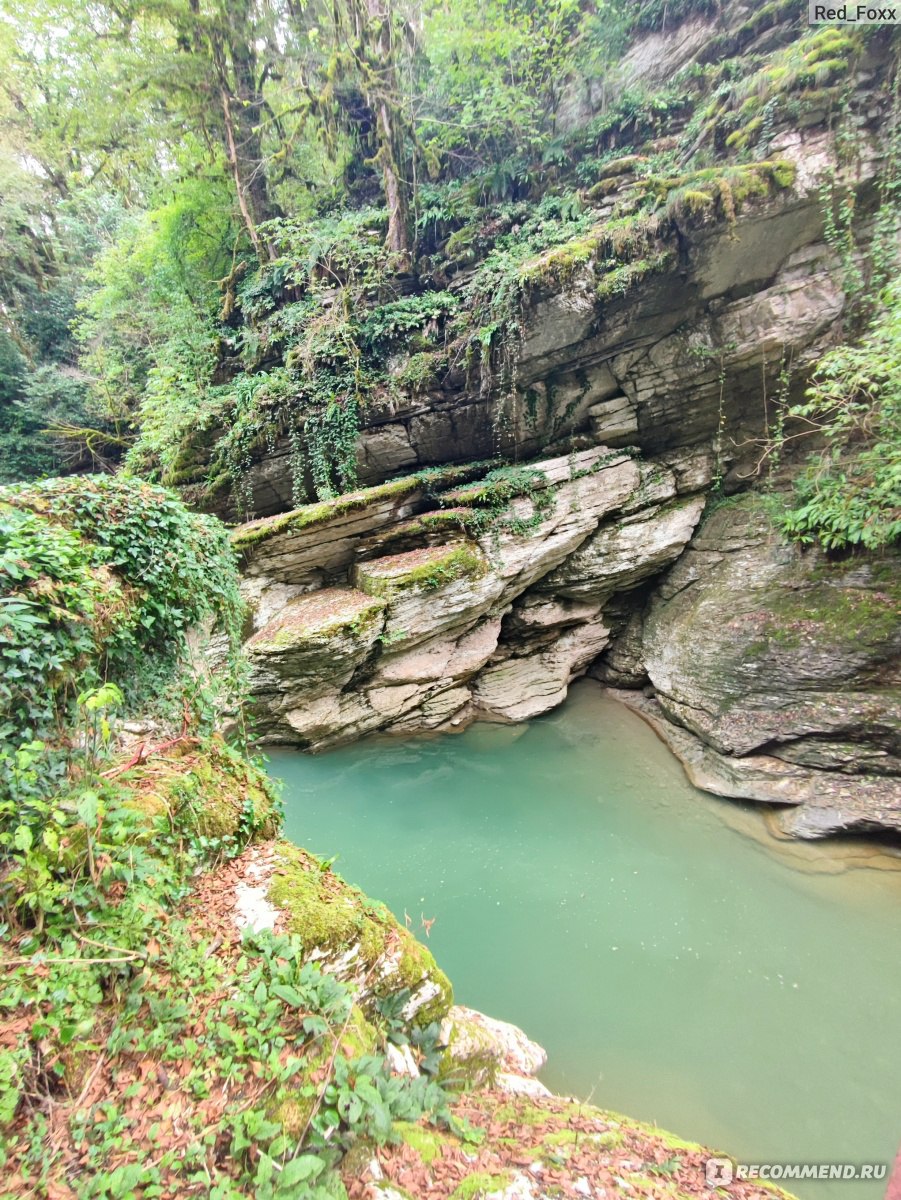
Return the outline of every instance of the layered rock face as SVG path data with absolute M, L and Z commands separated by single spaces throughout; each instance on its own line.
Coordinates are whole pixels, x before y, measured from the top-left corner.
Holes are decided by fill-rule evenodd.
M 769 153 L 794 175 L 793 185 L 744 206 L 738 225 L 703 218 L 660 225 L 652 255 L 657 265 L 636 284 L 624 280 L 623 288 L 600 294 L 591 262 L 568 273 L 565 282 L 541 279 L 542 270 L 552 276 L 552 260 L 531 264 L 536 277 L 521 312 L 519 345 L 512 349 L 514 389 L 500 388 L 450 368 L 437 388 L 417 395 L 397 394 L 366 409 L 358 443 L 358 477 L 364 486 L 428 466 L 499 457 L 523 460 L 572 445 L 572 439 L 639 448 L 643 454 L 668 461 L 687 487 L 700 486 L 699 462 L 740 475 L 752 469 L 753 455 L 740 449 L 762 433 L 771 415 L 765 398 L 776 390 L 785 359 L 791 358 L 795 384 L 832 342 L 845 305 L 839 260 L 823 235 L 822 186 L 838 170 L 859 196 L 859 243 L 866 245 L 874 181 L 881 161 L 878 103 L 869 121 L 862 120 L 853 168 L 839 167 L 834 133 L 817 128 L 776 134 Z M 286 440 L 250 468 L 246 482 L 256 514 L 278 513 L 291 505 L 290 447 Z M 598 210 L 598 229 L 613 211 L 613 198 Z M 454 281 L 454 288 L 465 288 L 466 272 Z
M 901 829 L 901 593 L 898 555 L 830 562 L 819 551 L 787 544 L 776 534 L 766 499 L 751 493 L 719 501 L 702 521 L 707 492 L 681 490 L 679 476 L 667 464 L 599 446 L 524 467 L 488 471 L 478 464 L 399 480 L 238 528 L 233 537 L 242 554 L 253 628 L 246 644 L 258 733 L 265 740 L 322 750 L 379 730 L 409 733 L 462 728 L 474 719 L 522 721 L 561 704 L 573 679 L 589 670 L 657 726 L 699 786 L 720 794 L 774 804 L 785 833 L 811 838 L 843 830 Z M 690 478 L 706 483 L 701 463 Z
M 837 564 L 781 543 L 757 501 L 729 502 L 697 528 L 713 480 L 721 497 L 755 485 L 763 437 L 779 403 L 801 394 L 809 368 L 841 334 L 846 267 L 824 228 L 824 197 L 836 176 L 854 197 L 854 239 L 859 255 L 869 246 L 888 125 L 885 51 L 873 42 L 848 85 L 848 120 L 854 128 L 854 161 L 843 153 L 826 107 L 807 106 L 794 128 L 773 128 L 764 164 L 779 184 L 749 191 L 736 221 L 706 208 L 662 221 L 644 248 L 649 260 L 618 269 L 621 286 L 608 286 L 599 248 L 555 247 L 528 264 L 518 337 L 501 383 L 453 367 L 429 390 L 371 404 L 357 446 L 362 490 L 286 513 L 292 485 L 286 444 L 252 467 L 247 483 L 262 518 L 236 530 L 253 622 L 248 648 L 258 728 L 263 738 L 320 750 L 372 732 L 458 729 L 476 718 L 522 721 L 562 702 L 571 679 L 589 670 L 655 721 L 700 787 L 774 804 L 784 831 L 808 838 L 843 829 L 900 829 L 897 560 Z M 701 19 L 684 24 L 678 64 L 702 61 L 713 30 Z M 615 226 L 631 185 L 624 175 L 594 205 L 600 227 Z M 623 69 L 640 82 L 660 58 L 658 33 L 631 50 Z M 722 36 L 747 17 L 746 5 L 722 6 Z M 499 459 L 532 465 L 490 470 Z M 465 291 L 465 268 L 449 284 Z
M 630 701 L 657 724 L 699 785 L 721 794 L 792 806 L 778 815 L 784 831 L 809 838 L 844 829 L 901 828 L 901 559 L 896 555 L 830 562 L 818 551 L 784 543 L 775 532 L 762 499 L 745 495 L 714 510 L 697 532 L 691 546 L 660 584 L 643 615 L 635 616 L 598 673 L 615 683 L 618 670 L 629 685 L 645 676 L 653 686 L 655 698 Z
M 480 716 L 516 722 L 560 704 L 572 679 L 583 673 L 609 642 L 605 607 L 673 562 L 687 543 L 703 509 L 703 496 L 680 493 L 676 475 L 662 463 L 646 463 L 601 446 L 519 468 L 497 471 L 430 494 L 437 480 L 413 477 L 238 528 L 234 541 L 243 553 L 247 595 L 252 607 L 254 630 L 245 647 L 253 665 L 252 694 L 261 736 L 320 749 L 381 729 L 410 732 L 459 727 Z M 453 473 L 450 479 L 480 474 L 473 468 Z

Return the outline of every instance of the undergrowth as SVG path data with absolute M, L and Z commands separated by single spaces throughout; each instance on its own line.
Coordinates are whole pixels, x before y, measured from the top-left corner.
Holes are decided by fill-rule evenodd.
M 350 989 L 305 959 L 309 950 L 298 937 L 249 932 L 243 940 L 195 894 L 251 842 L 273 836 L 279 824 L 279 804 L 258 764 L 212 731 L 216 696 L 201 680 L 190 694 L 179 690 L 192 676 L 188 631 L 207 618 L 236 635 L 240 617 L 234 559 L 223 527 L 211 518 L 196 517 L 163 490 L 130 480 L 78 479 L 6 491 L 0 513 L 0 653 L 4 659 L 0 813 L 0 1165 L 4 1195 L 119 1197 L 340 1197 L 344 1192 L 333 1167 L 355 1139 L 374 1146 L 395 1138 L 393 1122 L 447 1114 L 445 1094 L 436 1082 L 438 1024 L 415 1028 L 401 1017 L 410 991 L 383 996 L 375 1013 L 364 1019 Z M 181 727 L 159 743 L 122 748 L 118 719 L 137 695 L 144 655 L 154 659 L 153 686 L 177 687 Z M 392 1076 L 384 1055 L 388 1042 L 409 1043 L 422 1073 L 416 1080 Z
M 785 532 L 805 542 L 818 541 L 827 551 L 856 546 L 874 550 L 901 540 L 901 289 L 896 282 L 886 291 L 886 304 L 858 344 L 841 345 L 820 360 L 804 400 L 788 409 L 786 416 L 798 431 L 794 436 L 816 436 L 825 441 L 825 449 L 813 453 L 796 487 L 796 501 L 780 519 Z

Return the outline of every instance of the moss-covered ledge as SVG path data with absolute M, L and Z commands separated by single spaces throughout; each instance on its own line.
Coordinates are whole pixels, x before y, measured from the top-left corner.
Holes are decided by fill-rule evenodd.
M 328 588 L 301 597 L 287 604 L 275 619 L 251 637 L 246 644 L 246 651 L 252 655 L 276 655 L 312 652 L 323 644 L 345 637 L 372 640 L 379 630 L 385 605 L 384 601 L 361 590 L 342 588 Z
M 155 755 L 122 773 L 119 779 L 128 789 L 125 804 L 146 819 L 149 837 L 161 818 L 213 841 L 240 847 L 253 840 L 273 837 L 281 818 L 267 777 L 217 734 L 203 741 L 190 737 L 181 738 L 166 749 L 165 755 Z
M 251 521 L 237 527 L 232 534 L 232 545 L 240 552 L 248 552 L 255 546 L 287 532 L 299 532 L 329 523 L 349 514 L 376 507 L 382 502 L 434 491 L 467 481 L 489 469 L 492 465 L 489 461 L 456 465 L 451 464 L 436 468 L 429 468 L 367 488 L 362 488 L 319 502 L 302 506 L 288 512 Z
M 434 590 L 463 578 L 480 579 L 488 572 L 489 564 L 475 543 L 465 541 L 444 545 L 428 546 L 358 564 L 354 569 L 353 580 L 357 588 L 371 596 L 389 598 L 399 592 L 414 589 Z
M 403 1009 L 404 1017 L 424 1026 L 445 1017 L 454 1002 L 451 983 L 437 965 L 430 951 L 396 920 L 386 906 L 370 898 L 341 879 L 326 862 L 284 840 L 274 847 L 272 872 L 266 899 L 279 913 L 286 930 L 300 938 L 306 958 L 317 961 L 341 979 L 353 985 L 363 1012 L 372 1013 L 380 1000 L 403 993 L 406 997 Z

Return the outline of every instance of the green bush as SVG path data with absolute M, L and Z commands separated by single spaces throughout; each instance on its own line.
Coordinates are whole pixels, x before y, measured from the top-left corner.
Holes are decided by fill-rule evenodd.
M 820 361 L 804 402 L 789 409 L 788 416 L 800 422 L 801 433 L 817 433 L 826 439 L 826 449 L 812 455 L 797 488 L 796 504 L 781 518 L 784 531 L 804 542 L 817 541 L 829 551 L 854 546 L 876 549 L 901 540 L 901 285 L 895 284 L 887 293 L 885 308 L 858 345 L 838 346 Z
M 23 744 L 36 740 L 62 742 L 79 693 L 106 680 L 121 682 L 134 702 L 142 700 L 140 680 L 150 678 L 162 690 L 184 656 L 187 631 L 209 618 L 217 620 L 237 644 L 241 612 L 236 564 L 224 527 L 213 518 L 191 513 L 173 494 L 135 479 L 91 476 L 0 489 L 0 723 L 0 779 L 14 771 L 17 752 Z

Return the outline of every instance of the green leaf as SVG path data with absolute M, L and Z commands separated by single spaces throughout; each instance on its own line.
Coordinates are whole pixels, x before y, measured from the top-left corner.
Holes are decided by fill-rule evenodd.
M 26 853 L 32 848 L 33 842 L 33 837 L 31 829 L 24 825 L 20 825 L 15 831 L 13 839 L 13 844 L 15 848 Z
M 322 1160 L 311 1155 L 303 1155 L 288 1161 L 283 1168 L 279 1177 L 279 1191 L 294 1187 L 298 1183 L 315 1178 L 324 1170 L 324 1164 Z
M 272 993 L 280 998 L 287 1004 L 292 1007 L 305 1007 L 309 1001 L 293 986 L 284 984 L 274 984 L 271 989 Z

